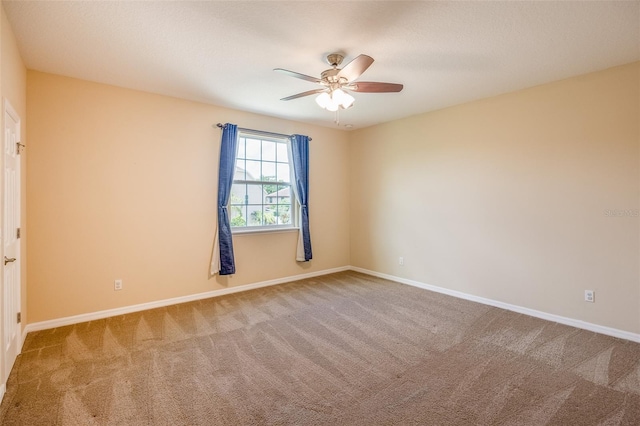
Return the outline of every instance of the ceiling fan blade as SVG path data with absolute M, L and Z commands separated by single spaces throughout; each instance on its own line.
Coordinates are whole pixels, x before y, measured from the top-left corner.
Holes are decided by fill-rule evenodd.
M 369 68 L 369 67 L 374 61 L 374 59 L 367 55 L 361 54 L 350 62 L 343 68 L 339 72 L 336 77 L 342 77 L 350 82 L 356 79 Z
M 389 83 L 375 82 L 355 82 L 344 88 L 357 92 L 368 93 L 400 92 L 403 88 L 402 84 Z
M 277 71 L 293 77 L 312 82 L 321 84 L 322 82 L 320 79 L 310 76 L 291 71 L 280 68 L 277 68 L 273 71 Z
M 295 99 L 315 94 L 327 91 L 327 89 L 314 89 L 316 90 L 312 90 L 300 93 L 287 97 L 281 99 L 282 101 L 286 101 Z

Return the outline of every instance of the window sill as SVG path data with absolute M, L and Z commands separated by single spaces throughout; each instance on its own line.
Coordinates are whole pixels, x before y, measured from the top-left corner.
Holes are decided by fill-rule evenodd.
M 283 233 L 287 233 L 296 231 L 300 231 L 298 227 L 284 227 L 286 228 L 262 229 L 232 229 L 232 236 L 241 235 L 247 235 L 264 234 Z

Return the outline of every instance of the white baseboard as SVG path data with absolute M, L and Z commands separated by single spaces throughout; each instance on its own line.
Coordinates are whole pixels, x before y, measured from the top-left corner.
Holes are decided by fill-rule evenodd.
M 22 330 L 21 340 L 20 345 L 19 352 L 17 353 L 21 353 L 28 333 L 29 331 L 29 325 L 27 324 Z
M 481 297 L 458 291 L 427 284 L 420 282 L 357 267 L 350 267 L 351 270 L 386 279 L 400 283 L 459 298 L 527 315 L 594 332 L 631 341 L 640 343 L 640 334 L 638 334 L 570 318 L 544 312 L 490 299 Z
M 279 284 L 350 270 L 350 266 L 347 266 L 308 273 L 249 284 L 226 288 L 190 295 L 122 307 L 50 320 L 28 324 L 23 331 L 23 342 L 29 332 L 32 332 L 85 322 L 161 307 L 215 297 L 246 291 Z
M 243 285 L 180 297 L 89 313 L 29 324 L 24 329 L 22 335 L 22 344 L 29 332 L 48 329 L 130 313 L 187 302 L 236 293 L 328 274 L 350 270 L 412 286 L 495 307 L 523 314 L 606 335 L 640 343 L 640 334 L 625 331 L 579 320 L 565 317 L 473 295 L 387 274 L 352 266 L 341 267 Z
M 3 382 L 0 386 L 0 401 L 2 401 L 5 393 L 6 391 L 6 384 L 4 383 Z

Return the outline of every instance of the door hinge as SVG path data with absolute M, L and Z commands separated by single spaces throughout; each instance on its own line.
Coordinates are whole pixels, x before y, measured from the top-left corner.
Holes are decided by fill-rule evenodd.
M 17 323 L 21 323 L 21 312 L 18 312 L 17 315 Z
M 25 145 L 19 142 L 16 142 L 16 151 L 18 155 L 21 153 L 21 148 L 24 148 L 25 146 Z
M 17 228 L 17 232 L 16 234 L 18 239 L 20 239 L 21 235 L 21 229 L 19 228 Z

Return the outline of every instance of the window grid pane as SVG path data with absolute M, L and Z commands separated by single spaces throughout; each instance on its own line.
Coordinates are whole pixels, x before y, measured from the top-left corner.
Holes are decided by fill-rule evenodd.
M 246 138 L 246 159 L 261 160 L 261 141 L 256 139 L 252 139 Z
M 290 182 L 290 168 L 288 163 L 276 163 L 277 173 L 276 172 L 277 180 L 280 182 Z
M 235 171 L 230 203 L 230 215 L 233 228 L 245 228 L 256 227 L 267 228 L 273 226 L 290 226 L 294 224 L 294 204 L 290 182 L 290 168 L 288 150 L 288 140 L 263 139 L 255 136 L 240 135 L 239 137 Z
M 288 155 L 288 148 L 286 143 L 279 143 L 281 144 L 277 144 L 276 153 L 276 161 L 288 163 L 289 162 Z
M 245 148 L 246 139 L 244 138 L 239 138 L 236 158 L 239 159 L 246 159 Z
M 261 174 L 261 162 L 253 160 L 246 160 L 245 164 L 246 176 L 245 180 L 260 180 Z
M 267 181 L 274 180 L 277 178 L 276 171 L 276 164 L 275 162 L 271 162 L 263 161 L 262 164 L 262 175 L 261 180 L 265 180 Z
M 276 161 L 276 142 L 263 140 L 262 143 L 262 160 L 265 161 Z

